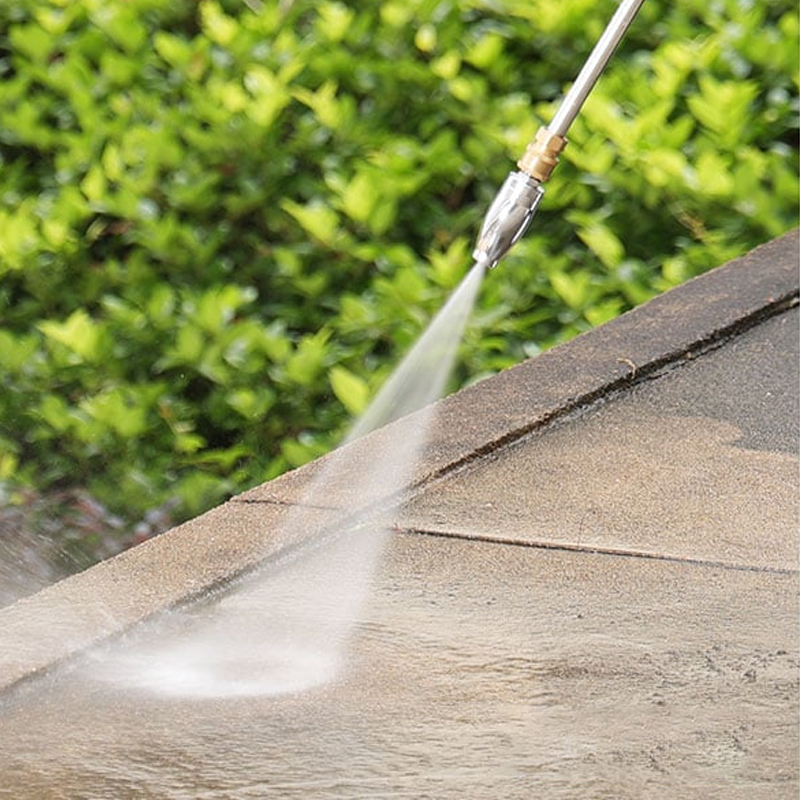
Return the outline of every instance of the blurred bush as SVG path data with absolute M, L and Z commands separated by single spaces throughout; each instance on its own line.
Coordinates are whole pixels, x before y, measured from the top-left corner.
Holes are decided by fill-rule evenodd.
M 368 0 L 357 5 L 327 0 L 125 0 L 19 0 L 0 7 L 0 481 L 47 491 L 79 487 L 128 520 L 179 498 L 178 518 L 198 513 L 233 492 L 272 477 L 329 449 L 417 335 L 466 271 L 474 234 L 488 203 L 537 127 L 551 118 L 562 90 L 576 74 L 616 5 L 594 0 Z M 796 225 L 798 186 L 798 14 L 795 2 L 649 0 L 580 117 L 531 233 L 488 279 L 463 351 L 458 381 L 481 378 L 595 325 Z

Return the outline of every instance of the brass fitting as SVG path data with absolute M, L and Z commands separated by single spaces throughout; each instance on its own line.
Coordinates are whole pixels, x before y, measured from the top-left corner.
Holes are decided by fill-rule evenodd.
M 545 127 L 540 127 L 535 136 L 534 140 L 528 145 L 524 154 L 517 164 L 522 171 L 541 183 L 547 181 L 558 162 L 558 154 L 565 148 L 567 141 L 565 137 L 552 133 Z

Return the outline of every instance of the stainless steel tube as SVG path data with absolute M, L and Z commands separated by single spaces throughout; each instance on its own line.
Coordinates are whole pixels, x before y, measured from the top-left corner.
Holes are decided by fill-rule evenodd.
M 610 58 L 645 0 L 623 0 L 592 51 L 571 88 L 564 98 L 552 121 L 546 128 L 551 134 L 563 137 L 579 112 L 588 95 L 597 81 Z
M 493 268 L 526 231 L 544 194 L 543 183 L 547 181 L 558 161 L 558 156 L 567 144 L 566 133 L 625 33 L 645 0 L 622 0 L 615 13 L 589 56 L 571 89 L 567 93 L 551 123 L 539 129 L 517 164 L 519 170 L 510 174 L 488 211 L 473 253 L 474 259 Z

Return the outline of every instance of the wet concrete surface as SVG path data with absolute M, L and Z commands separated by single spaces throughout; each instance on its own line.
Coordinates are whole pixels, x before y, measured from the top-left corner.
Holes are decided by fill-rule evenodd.
M 126 642 L 73 655 L 292 547 L 293 536 L 275 536 L 288 509 L 318 465 L 260 487 L 154 542 L 0 612 L 0 687 L 14 687 L 0 696 L 0 797 L 19 798 L 363 798 L 794 798 L 798 791 L 798 371 L 797 236 L 793 234 L 537 361 L 449 398 L 408 500 L 397 512 L 364 612 L 355 627 L 345 667 L 331 683 L 291 695 L 212 699 L 167 697 L 97 678 Z M 353 507 L 346 481 L 329 506 Z M 331 511 L 316 509 L 313 525 L 326 526 Z M 49 674 L 20 684 L 20 677 L 49 669 Z
M 366 613 L 358 625 L 348 667 L 339 680 L 320 689 L 282 697 L 192 701 L 159 698 L 87 679 L 81 666 L 26 689 L 3 709 L 0 731 L 0 796 L 67 798 L 329 797 L 478 798 L 787 798 L 796 796 L 796 576 L 587 553 L 570 553 L 494 543 L 397 534 L 391 542 Z

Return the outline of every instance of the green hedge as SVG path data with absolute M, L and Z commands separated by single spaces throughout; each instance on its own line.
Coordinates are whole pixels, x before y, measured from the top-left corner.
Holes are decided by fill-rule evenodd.
M 328 0 L 125 0 L 20 0 L 0 8 L 0 481 L 44 489 L 82 487 L 128 519 L 177 496 L 183 517 L 329 450 L 466 271 L 474 234 L 490 200 L 539 124 L 546 123 L 616 5 L 594 0 L 368 0 L 354 5 Z M 562 341 L 793 226 L 797 219 L 798 16 L 796 2 L 649 1 L 575 125 L 532 232 L 488 278 L 464 350 L 457 381 L 476 380 Z

